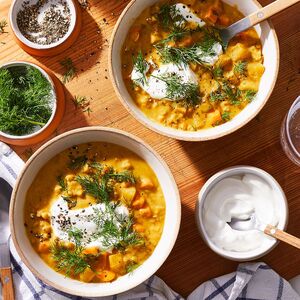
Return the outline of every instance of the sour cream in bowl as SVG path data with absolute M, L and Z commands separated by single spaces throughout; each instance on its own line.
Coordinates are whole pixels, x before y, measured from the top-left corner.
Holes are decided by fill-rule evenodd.
M 266 254 L 274 248 L 278 242 L 273 238 L 257 230 L 238 231 L 230 227 L 229 223 L 233 218 L 247 220 L 253 213 L 262 224 L 270 224 L 276 226 L 280 229 L 285 229 L 287 224 L 288 214 L 288 209 L 285 195 L 277 181 L 268 173 L 260 169 L 247 166 L 238 166 L 223 170 L 210 178 L 205 184 L 200 191 L 196 207 L 196 219 L 199 230 L 204 240 L 213 251 L 226 258 L 239 261 L 254 260 Z

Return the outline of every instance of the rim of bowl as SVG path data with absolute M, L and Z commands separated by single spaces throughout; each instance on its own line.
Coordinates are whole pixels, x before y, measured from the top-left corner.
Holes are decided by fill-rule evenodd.
M 72 130 L 64 133 L 52 139 L 39 148 L 28 160 L 17 178 L 12 194 L 9 215 L 9 219 L 11 231 L 11 236 L 16 249 L 21 259 L 33 274 L 47 284 L 67 293 L 85 297 L 96 297 L 109 296 L 127 291 L 135 287 L 153 275 L 162 265 L 170 254 L 177 239 L 180 227 L 181 219 L 181 203 L 179 190 L 173 175 L 167 164 L 157 152 L 141 139 L 132 134 L 118 129 L 98 126 L 91 126 Z M 28 167 L 34 160 L 38 159 L 41 154 L 46 151 L 49 146 L 62 140 L 66 137 L 88 131 L 104 131 L 118 134 L 132 140 L 143 147 L 148 151 L 154 155 L 157 160 L 163 167 L 165 171 L 168 175 L 174 189 L 174 193 L 176 194 L 176 199 L 172 199 L 172 201 L 176 201 L 177 210 L 178 210 L 177 218 L 175 222 L 175 226 L 173 229 L 175 233 L 169 240 L 172 240 L 165 249 L 164 253 L 159 256 L 159 261 L 151 271 L 143 277 L 137 277 L 137 279 L 134 283 L 126 285 L 126 288 L 118 288 L 111 292 L 103 294 L 100 293 L 96 295 L 95 294 L 91 295 L 88 292 L 82 293 L 71 289 L 66 286 L 62 286 L 58 283 L 46 278 L 40 274 L 39 270 L 35 269 L 34 264 L 29 261 L 17 241 L 15 231 L 16 231 L 14 215 L 15 206 L 17 205 L 17 195 L 19 192 L 20 183 L 25 175 Z M 82 283 L 88 287 L 89 283 Z M 33 247 L 31 251 L 35 251 Z M 47 265 L 50 270 L 51 268 Z
M 2 136 L 6 138 L 11 139 L 19 140 L 28 139 L 36 136 L 42 132 L 50 125 L 53 120 L 56 113 L 57 107 L 57 96 L 54 83 L 53 81 L 47 72 L 41 67 L 35 64 L 30 62 L 20 61 L 13 61 L 11 62 L 5 63 L 1 65 L 0 66 L 0 70 L 1 68 L 5 68 L 7 69 L 14 66 L 30 66 L 39 70 L 42 74 L 48 81 L 51 85 L 52 95 L 53 93 L 51 105 L 52 105 L 52 113 L 49 119 L 45 125 L 40 129 L 30 134 L 22 135 L 14 135 L 6 133 L 7 132 L 0 131 L 0 137 Z
M 274 37 L 276 48 L 277 61 L 276 62 L 276 69 L 270 89 L 267 95 L 264 100 L 255 112 L 251 114 L 242 122 L 234 127 L 230 128 L 226 132 L 216 133 L 212 135 L 205 137 L 189 137 L 185 136 L 186 131 L 180 130 L 173 130 L 174 133 L 166 132 L 155 127 L 154 124 L 162 128 L 166 127 L 171 130 L 173 128 L 164 126 L 163 125 L 151 120 L 146 116 L 145 120 L 136 113 L 131 107 L 132 105 L 127 102 L 122 96 L 116 80 L 114 75 L 113 66 L 113 50 L 115 43 L 115 37 L 119 29 L 124 17 L 135 3 L 138 0 L 131 0 L 128 4 L 123 11 L 114 27 L 111 38 L 110 43 L 110 48 L 108 62 L 109 60 L 109 72 L 112 83 L 117 96 L 121 102 L 125 107 L 130 114 L 138 121 L 146 127 L 162 135 L 179 140 L 190 141 L 204 141 L 217 139 L 230 134 L 236 131 L 248 123 L 258 115 L 270 97 L 273 91 L 278 77 L 280 58 L 279 44 L 277 35 L 273 25 L 270 19 L 263 22 L 267 22 Z M 262 8 L 262 5 L 256 0 L 251 0 L 258 8 Z M 203 129 L 198 131 L 202 131 L 208 129 Z M 136 107 L 141 111 L 140 108 Z
M 51 49 L 56 47 L 64 43 L 70 36 L 74 30 L 76 22 L 77 22 L 77 15 L 75 5 L 73 1 L 74 0 L 65 0 L 69 7 L 70 8 L 71 22 L 67 33 L 60 39 L 57 42 L 46 45 L 42 45 L 37 43 L 32 42 L 25 37 L 21 32 L 18 26 L 16 18 L 13 18 L 13 13 L 15 12 L 17 2 L 19 5 L 20 0 L 14 0 L 11 6 L 9 13 L 9 18 L 12 29 L 17 38 L 24 44 L 31 48 L 40 50 Z M 17 12 L 16 11 L 15 16 L 17 16 Z M 22 2 L 26 2 L 23 0 L 21 0 Z
M 202 216 L 204 203 L 208 194 L 214 185 L 223 179 L 233 175 L 244 174 L 251 173 L 261 178 L 274 189 L 279 192 L 283 204 L 284 210 L 280 215 L 280 218 L 278 228 L 284 230 L 286 229 L 288 222 L 288 204 L 285 193 L 280 185 L 272 175 L 261 169 L 256 167 L 244 165 L 239 165 L 237 166 L 230 167 L 220 171 L 209 178 L 199 191 L 198 197 L 196 203 L 195 216 L 198 229 L 203 240 L 209 247 L 212 250 L 219 255 L 225 258 L 236 261 L 243 261 L 254 260 L 267 254 L 276 247 L 279 241 L 275 239 L 271 241 L 269 246 L 264 250 L 259 250 L 260 248 L 254 250 L 242 252 L 236 252 L 223 249 L 214 244 L 211 240 L 206 231 Z

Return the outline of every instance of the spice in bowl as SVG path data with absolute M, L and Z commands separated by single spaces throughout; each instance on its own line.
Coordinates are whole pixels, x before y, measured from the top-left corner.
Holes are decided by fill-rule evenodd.
M 47 124 L 50 119 L 53 112 L 53 99 L 54 97 L 53 88 L 49 80 L 43 75 L 39 69 L 29 65 L 12 65 L 0 68 L 0 131 L 6 134 L 17 136 L 22 136 L 32 134 L 38 131 Z
M 29 1 L 24 1 L 20 10 L 17 15 L 17 24 L 21 33 L 23 34 L 25 38 L 34 43 L 41 45 L 49 45 L 58 42 L 65 37 L 69 30 L 71 22 L 71 15 L 70 8 L 65 0 L 55 1 L 57 0 L 39 0 L 34 5 Z

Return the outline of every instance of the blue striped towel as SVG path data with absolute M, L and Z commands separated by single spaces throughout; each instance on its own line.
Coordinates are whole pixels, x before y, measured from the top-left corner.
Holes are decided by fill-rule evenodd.
M 300 300 L 300 276 L 292 282 L 294 289 L 290 283 L 285 280 L 264 263 L 244 263 L 239 265 L 237 271 L 206 282 L 200 285 L 186 300 L 228 300 Z M 15 293 L 17 300 L 61 300 L 70 299 L 79 300 L 83 297 L 73 296 L 59 291 L 45 284 L 33 275 L 20 259 L 12 242 L 10 244 Z M 152 276 L 146 282 L 127 292 L 110 297 L 98 298 L 104 300 L 124 300 L 133 299 L 140 300 L 144 299 L 151 300 L 179 300 L 184 299 L 164 283 L 161 279 L 156 276 Z M 0 142 L 0 177 L 13 186 L 19 172 L 22 168 L 24 164 L 17 154 L 10 149 L 6 144 Z M 12 190 L 0 179 L 0 202 L 2 197 L 6 197 Z

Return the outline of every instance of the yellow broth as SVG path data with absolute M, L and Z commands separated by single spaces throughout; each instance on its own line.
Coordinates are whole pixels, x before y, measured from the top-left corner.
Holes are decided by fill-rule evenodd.
M 186 4 L 196 15 L 206 22 L 204 29 L 190 33 L 168 43 L 168 47 L 191 47 L 197 43 L 203 41 L 205 34 L 205 29 L 226 27 L 243 17 L 236 7 L 232 7 L 218 0 L 208 0 L 204 1 L 194 0 L 182 0 L 178 1 L 162 1 L 144 10 L 131 27 L 123 45 L 121 56 L 122 62 L 122 75 L 127 88 L 135 103 L 148 118 L 165 126 L 187 131 L 196 131 L 224 124 L 232 119 L 238 114 L 254 99 L 259 87 L 260 80 L 264 72 L 262 46 L 258 35 L 254 28 L 239 34 L 230 42 L 225 52 L 221 55 L 213 66 L 207 66 L 202 64 L 190 63 L 189 67 L 197 76 L 201 101 L 195 106 L 187 106 L 184 101 L 172 101 L 165 99 L 153 99 L 139 86 L 132 81 L 131 76 L 134 64 L 134 60 L 141 51 L 146 61 L 152 60 L 154 66 L 161 66 L 163 62 L 160 55 L 154 46 L 170 35 L 170 31 L 164 29 L 158 17 L 159 12 L 164 4 L 171 5 L 178 3 Z M 219 95 L 220 87 L 224 87 L 223 82 L 229 87 L 229 93 L 222 89 L 222 96 Z M 191 29 L 195 29 L 193 23 L 187 23 L 186 26 Z
M 38 173 L 27 193 L 25 208 L 25 225 L 29 239 L 33 247 L 44 261 L 52 268 L 65 275 L 84 282 L 105 282 L 112 281 L 138 267 L 151 255 L 159 241 L 163 229 L 165 214 L 165 202 L 161 187 L 156 176 L 148 164 L 138 156 L 127 149 L 113 144 L 96 142 L 72 147 L 62 152 L 49 161 Z M 98 176 L 95 170 L 91 166 L 92 162 L 100 163 L 103 168 L 102 174 L 106 174 L 111 167 L 117 172 L 125 172 L 134 176 L 136 183 L 111 181 L 112 190 L 110 194 L 110 200 L 123 205 L 127 207 L 132 216 L 133 224 L 131 230 L 141 238 L 142 243 L 130 245 L 120 249 L 114 249 L 110 252 L 95 248 L 85 248 L 80 255 L 90 255 L 89 266 L 84 271 L 77 274 L 72 268 L 69 273 L 64 269 L 59 269 L 53 253 L 53 248 L 58 242 L 62 250 L 74 251 L 75 247 L 74 242 L 62 242 L 54 235 L 50 210 L 54 202 L 63 194 L 70 200 L 69 210 L 83 209 L 97 203 L 97 199 L 86 191 L 76 179 L 78 175 L 83 176 Z M 64 191 L 58 180 L 63 181 L 67 187 Z M 73 167 L 79 157 L 78 164 Z M 83 156 L 85 160 L 80 161 Z

